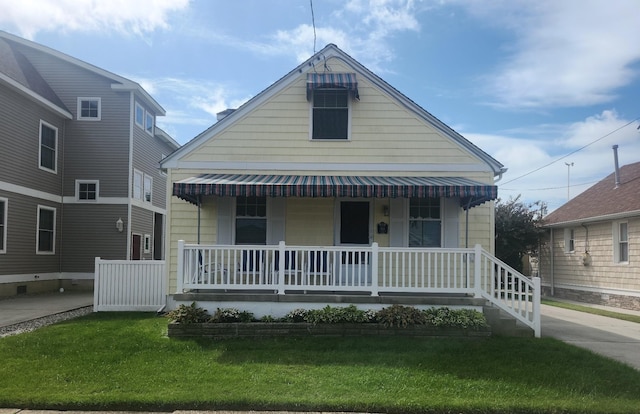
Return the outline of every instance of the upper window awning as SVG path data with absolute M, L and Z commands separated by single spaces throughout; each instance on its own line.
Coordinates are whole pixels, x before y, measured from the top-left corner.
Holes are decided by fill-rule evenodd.
M 314 90 L 323 88 L 336 89 L 347 89 L 350 93 L 353 99 L 359 99 L 359 95 L 357 86 L 356 73 L 335 73 L 331 72 L 317 73 L 307 73 L 307 100 L 311 100 L 313 95 Z
M 366 176 L 311 176 L 289 175 L 245 175 L 223 174 L 203 174 L 173 183 L 173 195 L 195 204 L 200 196 L 231 196 L 306 197 L 353 197 L 376 198 L 420 198 L 455 197 L 460 198 L 460 204 L 465 209 L 477 206 L 487 201 L 497 199 L 497 186 L 480 183 L 469 179 L 454 177 L 388 177 Z

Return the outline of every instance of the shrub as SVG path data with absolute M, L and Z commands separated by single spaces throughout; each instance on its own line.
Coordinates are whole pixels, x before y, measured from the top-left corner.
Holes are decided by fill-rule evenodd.
M 208 322 L 221 323 L 229 323 L 240 322 L 244 323 L 253 321 L 255 319 L 253 313 L 246 311 L 240 311 L 235 308 L 218 308 L 214 314 Z
M 478 329 L 488 326 L 484 315 L 480 312 L 470 309 L 466 309 L 452 310 L 443 306 L 442 308 L 433 308 L 425 310 L 423 312 L 427 324 L 436 327 L 453 327 L 467 329 Z
M 332 324 L 339 323 L 365 323 L 372 322 L 374 319 L 371 312 L 360 310 L 354 305 L 350 305 L 346 307 L 335 307 L 327 306 L 321 309 L 308 311 L 305 321 L 315 324 L 324 323 L 328 323 Z
M 172 321 L 179 324 L 200 323 L 205 322 L 209 319 L 209 315 L 205 309 L 196 306 L 196 302 L 194 302 L 190 305 L 186 305 L 182 304 L 175 309 L 167 313 L 166 316 L 168 318 Z
M 376 319 L 386 327 L 391 327 L 395 326 L 400 327 L 406 327 L 412 325 L 420 325 L 425 324 L 426 321 L 425 314 L 416 308 L 395 304 L 389 307 L 384 308 L 377 313 Z
M 295 309 L 286 314 L 284 318 L 282 319 L 286 322 L 305 322 L 309 311 L 304 309 Z

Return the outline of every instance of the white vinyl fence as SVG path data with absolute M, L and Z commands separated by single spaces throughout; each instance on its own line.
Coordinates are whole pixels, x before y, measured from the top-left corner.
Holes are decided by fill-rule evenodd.
M 167 283 L 165 273 L 165 261 L 148 261 L 104 260 L 97 257 L 95 261 L 94 304 L 94 312 L 105 311 L 158 311 L 166 305 Z

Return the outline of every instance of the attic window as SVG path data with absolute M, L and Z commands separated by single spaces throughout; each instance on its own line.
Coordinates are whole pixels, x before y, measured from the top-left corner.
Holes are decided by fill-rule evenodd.
M 359 100 L 359 95 L 357 86 L 356 73 L 340 73 L 327 72 L 323 73 L 307 73 L 307 100 L 311 101 L 315 91 L 321 89 L 337 89 L 346 90 L 352 98 Z

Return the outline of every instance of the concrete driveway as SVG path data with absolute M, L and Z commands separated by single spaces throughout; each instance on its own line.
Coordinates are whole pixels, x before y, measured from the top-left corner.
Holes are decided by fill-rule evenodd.
M 573 345 L 587 349 L 599 354 L 622 362 L 640 370 L 640 324 L 597 315 L 560 308 L 553 306 L 541 305 L 541 333 L 543 337 L 551 337 Z M 636 314 L 640 315 L 640 312 L 628 312 Z M 612 309 L 613 311 L 620 312 L 620 310 Z

